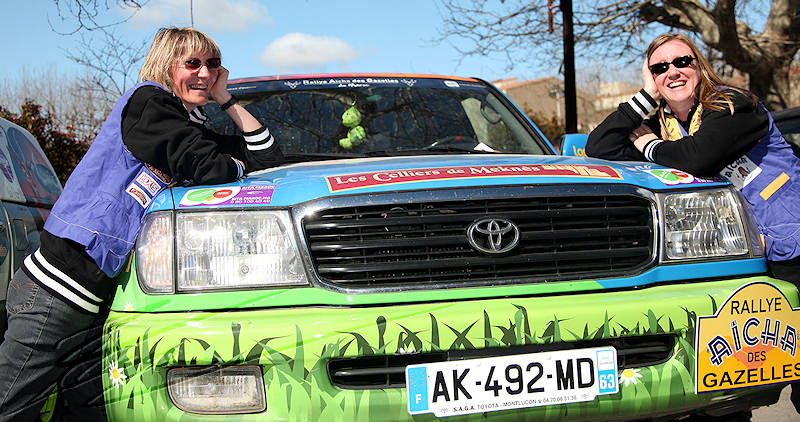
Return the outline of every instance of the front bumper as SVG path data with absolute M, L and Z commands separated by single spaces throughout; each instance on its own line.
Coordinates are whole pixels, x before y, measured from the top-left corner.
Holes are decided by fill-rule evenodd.
M 523 417 L 538 420 L 593 420 L 639 418 L 706 410 L 722 412 L 777 398 L 778 388 L 767 387 L 699 394 L 694 393 L 695 326 L 698 316 L 710 315 L 740 286 L 757 281 L 768 281 L 781 290 L 794 308 L 799 305 L 797 289 L 791 284 L 759 276 L 739 279 L 657 286 L 634 290 L 547 296 L 517 297 L 351 307 L 345 306 L 284 308 L 237 311 L 150 313 L 112 312 L 105 326 L 103 346 L 104 390 L 107 414 L 111 420 L 223 420 L 223 416 L 187 414 L 173 405 L 166 390 L 166 370 L 172 367 L 213 365 L 260 364 L 263 372 L 268 409 L 261 413 L 237 416 L 237 420 L 409 420 L 405 388 L 343 389 L 332 384 L 328 366 L 331 359 L 547 344 L 665 335 L 675 336 L 674 349 L 665 361 L 636 368 L 636 376 L 620 380 L 620 391 L 588 402 L 486 413 L 489 417 L 516 419 Z M 447 418 L 456 421 L 484 418 L 482 414 Z M 415 420 L 435 419 L 431 414 L 414 416 Z

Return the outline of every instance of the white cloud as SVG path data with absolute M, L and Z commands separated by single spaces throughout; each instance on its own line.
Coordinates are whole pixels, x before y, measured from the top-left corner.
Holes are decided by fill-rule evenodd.
M 326 64 L 335 62 L 345 66 L 350 61 L 361 55 L 356 49 L 343 40 L 334 37 L 318 36 L 301 33 L 290 33 L 271 42 L 260 55 L 262 63 L 275 69 L 280 72 L 284 72 L 313 69 L 324 69 Z
M 193 16 L 194 26 L 200 30 L 241 32 L 246 30 L 253 25 L 273 23 L 265 6 L 253 0 L 192 0 L 190 10 L 190 1 L 184 0 L 153 0 L 148 3 L 137 12 L 129 22 L 135 26 L 142 28 L 149 28 L 166 25 L 189 26 Z

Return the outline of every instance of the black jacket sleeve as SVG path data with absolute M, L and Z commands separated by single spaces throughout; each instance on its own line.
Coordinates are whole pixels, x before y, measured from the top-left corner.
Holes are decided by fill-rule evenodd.
M 654 162 L 688 172 L 694 175 L 704 177 L 717 175 L 721 170 L 753 148 L 758 141 L 766 135 L 769 129 L 769 118 L 765 109 L 759 104 L 754 104 L 750 97 L 736 90 L 731 90 L 732 95 L 733 114 L 728 107 L 718 111 L 703 110 L 701 126 L 694 134 L 673 142 L 665 141 L 655 146 L 652 154 Z
M 587 156 L 610 160 L 627 161 L 645 161 L 644 155 L 637 150 L 629 138 L 630 134 L 643 123 L 645 116 L 653 110 L 657 104 L 645 91 L 642 90 L 628 102 L 620 104 L 617 110 L 613 112 L 590 133 L 587 141 L 586 150 Z
M 212 140 L 217 143 L 220 152 L 227 154 L 241 161 L 245 164 L 245 172 L 252 172 L 280 165 L 283 161 L 283 154 L 278 144 L 274 140 L 267 128 L 262 126 L 262 128 L 252 132 L 245 133 L 244 136 L 236 135 L 225 135 L 217 133 L 204 127 L 202 129 L 205 138 Z M 254 139 L 249 143 L 247 139 Z
M 178 181 L 187 181 L 197 184 L 209 184 L 230 182 L 241 176 L 242 172 L 258 170 L 258 164 L 265 162 L 273 166 L 279 164 L 282 158 L 280 150 L 275 143 L 269 148 L 260 150 L 256 153 L 250 151 L 245 141 L 247 137 L 222 135 L 214 133 L 198 123 L 190 122 L 188 113 L 178 98 L 157 87 L 144 86 L 135 91 L 123 112 L 122 135 L 124 144 L 135 157 L 151 165 Z M 246 165 L 242 170 L 232 157 L 239 159 Z M 263 127 L 253 133 L 267 132 L 267 128 Z
M 276 166 L 282 163 L 283 159 L 282 151 L 267 128 L 263 126 L 253 132 L 246 132 L 242 134 L 245 142 L 244 154 L 241 158 L 245 164 L 245 171 L 250 172 Z
M 207 138 L 199 125 L 190 121 L 188 113 L 178 98 L 157 87 L 143 86 L 135 91 L 123 112 L 122 135 L 124 144 L 135 157 L 163 172 L 178 181 L 188 181 L 199 184 L 221 183 L 235 180 L 239 174 L 238 166 L 230 156 L 220 152 L 217 143 Z

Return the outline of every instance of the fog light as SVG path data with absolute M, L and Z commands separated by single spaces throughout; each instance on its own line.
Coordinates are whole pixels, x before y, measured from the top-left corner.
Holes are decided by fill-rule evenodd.
M 167 387 L 170 399 L 180 409 L 186 412 L 204 414 L 230 414 L 263 412 L 266 408 L 266 401 L 261 368 L 257 366 L 238 366 L 222 367 L 214 366 L 212 367 L 187 367 L 170 369 L 167 374 Z

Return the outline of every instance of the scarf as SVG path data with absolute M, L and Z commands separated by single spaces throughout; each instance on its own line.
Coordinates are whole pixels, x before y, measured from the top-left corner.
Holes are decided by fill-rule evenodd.
M 661 138 L 665 140 L 674 141 L 678 140 L 686 136 L 693 135 L 699 128 L 701 124 L 702 105 L 698 104 L 697 108 L 691 117 L 688 134 L 673 113 L 666 114 L 664 107 L 659 108 L 659 121 L 661 129 Z

